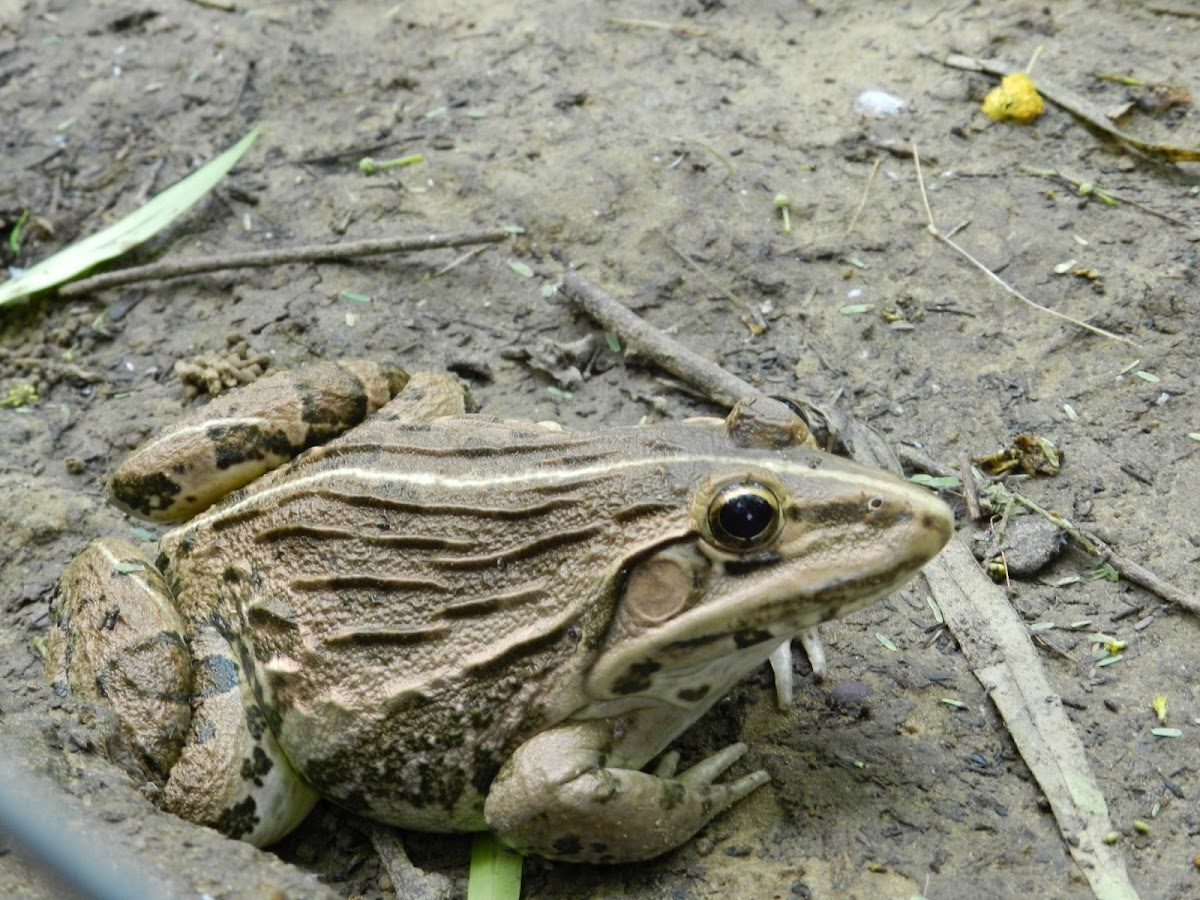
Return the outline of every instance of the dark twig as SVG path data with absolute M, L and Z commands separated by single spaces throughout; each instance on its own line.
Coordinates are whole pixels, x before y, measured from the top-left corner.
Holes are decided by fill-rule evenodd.
M 561 289 L 589 315 L 609 330 L 619 335 L 624 343 L 662 368 L 697 388 L 714 402 L 731 407 L 739 400 L 762 396 L 760 392 L 741 379 L 667 337 L 600 289 L 592 285 L 572 270 L 564 274 L 560 284 Z
M 1026 496 L 1016 491 L 1010 491 L 1015 500 L 1059 527 L 1090 555 L 1107 564 L 1128 580 L 1139 585 L 1159 597 L 1196 615 L 1200 615 L 1200 598 L 1174 585 L 1143 566 L 1118 553 L 1094 535 L 1084 531 L 1060 516 L 1044 508 Z
M 123 284 L 193 275 L 228 269 L 248 267 L 268 267 L 294 263 L 343 260 L 372 255 L 421 251 L 429 249 L 501 242 L 512 236 L 509 230 L 497 229 L 376 239 L 326 245 L 313 245 L 204 257 L 188 260 L 173 260 L 113 271 L 67 284 L 59 288 L 58 293 L 64 296 L 73 296 Z
M 979 521 L 982 517 L 978 494 L 978 487 L 976 483 L 969 453 L 963 451 L 959 457 L 959 477 L 962 484 L 963 495 L 966 505 L 968 517 L 973 521 Z

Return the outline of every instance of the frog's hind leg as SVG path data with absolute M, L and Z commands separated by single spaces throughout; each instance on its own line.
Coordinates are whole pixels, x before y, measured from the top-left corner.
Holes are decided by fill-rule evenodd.
M 300 778 L 277 743 L 245 672 L 245 662 L 225 635 L 231 632 L 224 622 L 198 623 L 191 642 L 194 662 L 192 723 L 186 744 L 164 790 L 164 806 L 171 812 L 257 846 L 265 846 L 282 838 L 306 817 L 317 800 L 317 793 Z
M 107 703 L 115 713 L 123 742 L 134 756 L 126 765 L 161 786 L 180 755 L 190 722 L 191 663 L 184 637 L 184 625 L 161 574 L 138 549 L 125 540 L 103 539 L 91 542 L 63 572 L 52 600 L 52 627 L 47 640 L 47 679 L 61 696 L 71 694 Z
M 137 448 L 114 473 L 108 488 L 114 504 L 135 516 L 155 521 L 175 521 L 193 516 L 227 494 L 288 461 L 306 449 L 324 443 L 356 425 L 403 390 L 410 377 L 403 369 L 362 360 L 337 362 L 319 362 L 294 370 L 285 370 L 220 396 Z
M 47 677 L 57 692 L 104 702 L 115 712 L 122 740 L 133 760 L 116 760 L 163 789 L 157 801 L 168 811 L 258 845 L 270 844 L 291 830 L 308 814 L 317 799 L 314 791 L 300 780 L 277 745 L 245 677 L 242 662 L 215 624 L 197 626 L 188 643 L 185 623 L 175 607 L 169 587 L 153 563 L 130 542 L 104 538 L 88 545 L 63 573 L 52 601 L 52 628 L 47 640 Z

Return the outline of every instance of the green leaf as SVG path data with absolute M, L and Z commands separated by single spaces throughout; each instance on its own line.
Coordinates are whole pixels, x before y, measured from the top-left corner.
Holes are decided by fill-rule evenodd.
M 956 476 L 933 476 L 923 473 L 916 473 L 908 478 L 911 482 L 935 489 L 956 489 L 961 488 L 961 480 Z
M 208 193 L 245 153 L 259 134 L 255 128 L 236 144 L 198 170 L 157 195 L 151 200 L 113 225 L 67 247 L 0 286 L 0 306 L 31 294 L 57 286 L 101 263 L 119 256 L 161 231 Z
M 473 836 L 467 896 L 467 900 L 519 900 L 520 894 L 523 856 L 505 847 L 491 833 L 480 833 Z

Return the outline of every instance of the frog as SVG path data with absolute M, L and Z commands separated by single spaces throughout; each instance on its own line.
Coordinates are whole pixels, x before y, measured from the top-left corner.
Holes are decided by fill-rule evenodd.
M 166 811 L 261 847 L 277 842 L 300 824 L 320 798 L 377 822 L 425 832 L 491 832 L 515 851 L 568 862 L 623 863 L 653 858 L 685 843 L 715 817 L 768 782 L 763 769 L 721 780 L 749 750 L 737 742 L 680 771 L 672 743 L 750 672 L 816 625 L 873 603 L 908 582 L 947 542 L 954 528 L 950 508 L 924 487 L 815 449 L 803 421 L 787 406 L 765 397 L 739 401 L 727 415 L 584 430 L 482 415 L 457 377 L 365 360 L 344 360 L 286 370 L 211 400 L 135 450 L 109 478 L 110 501 L 133 516 L 168 525 L 154 557 L 126 539 L 97 538 L 68 565 L 53 592 L 46 676 L 57 692 L 105 704 L 115 715 L 127 766 Z

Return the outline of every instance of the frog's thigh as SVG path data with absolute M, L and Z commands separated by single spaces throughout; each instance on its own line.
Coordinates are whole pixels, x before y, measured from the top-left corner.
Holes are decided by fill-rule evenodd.
M 229 643 L 212 624 L 200 623 L 192 639 L 194 674 L 192 722 L 188 740 L 164 790 L 163 807 L 179 816 L 212 827 L 227 835 L 262 847 L 286 835 L 306 817 L 318 798 L 314 790 L 300 779 L 267 727 L 264 716 Z
M 190 720 L 191 665 L 182 622 L 164 580 L 151 561 L 129 541 L 102 538 L 89 544 L 61 574 L 52 602 L 52 627 L 47 640 L 47 677 L 57 692 L 106 702 L 115 712 L 122 736 L 145 777 L 162 785 L 181 750 Z
M 519 747 L 492 784 L 485 805 L 486 822 L 504 842 L 522 852 L 571 861 L 609 863 L 650 859 L 687 841 L 713 817 L 769 780 L 764 772 L 756 772 L 726 784 L 711 783 L 744 753 L 745 745 L 735 744 L 676 776 L 672 762 L 655 773 L 606 765 L 606 756 L 612 741 L 610 724 L 599 720 L 564 724 L 537 735 Z

